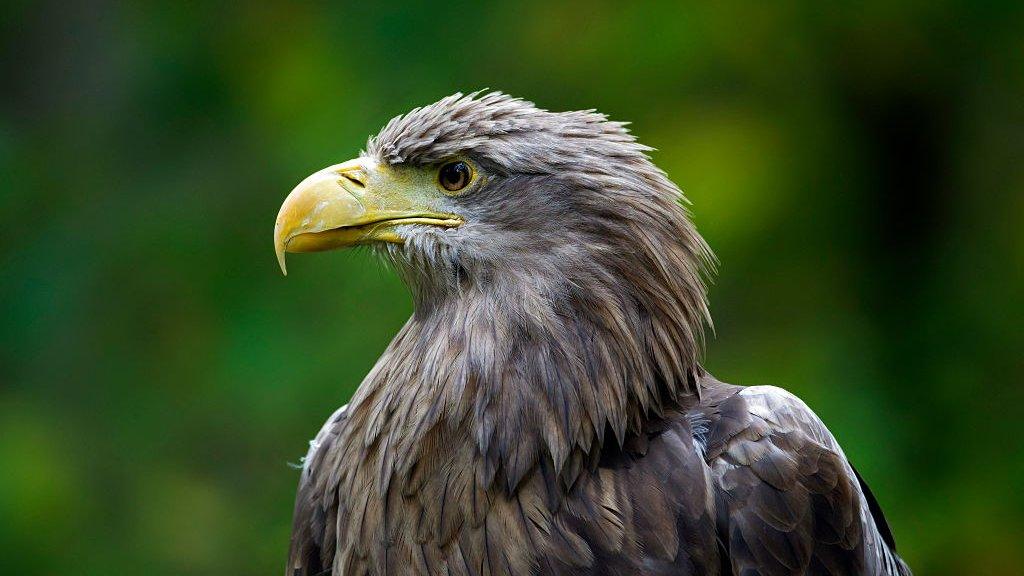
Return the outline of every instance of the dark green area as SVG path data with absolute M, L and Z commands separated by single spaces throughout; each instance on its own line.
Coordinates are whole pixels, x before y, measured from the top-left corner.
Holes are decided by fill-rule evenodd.
M 183 3 L 8 3 L 0 17 L 0 214 L 0 572 L 7 574 L 279 574 L 286 552 L 297 460 L 324 419 L 347 398 L 410 312 L 410 300 L 398 280 L 366 252 L 293 256 L 287 280 L 279 275 L 270 240 L 275 214 L 287 191 L 309 172 L 353 156 L 389 117 L 452 92 L 491 86 L 559 110 L 594 107 L 627 121 L 692 200 L 697 224 L 722 260 L 711 294 L 717 335 L 709 340 L 707 365 L 722 379 L 742 384 L 775 383 L 800 394 L 828 422 L 884 505 L 904 556 L 920 574 L 1010 574 L 1024 562 L 1024 447 L 1020 430 L 1024 364 L 1024 15 L 1020 4 L 875 1 L 842 7 L 793 2 L 631 7 L 587 2 L 413 5 L 363 3 L 298 7 L 281 2 L 244 6 Z

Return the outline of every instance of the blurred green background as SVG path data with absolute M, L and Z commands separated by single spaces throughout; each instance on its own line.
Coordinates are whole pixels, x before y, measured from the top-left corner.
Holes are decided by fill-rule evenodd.
M 828 7 L 812 2 L 624 6 L 614 3 L 504 2 L 484 6 L 356 3 L 294 6 L 282 1 L 231 7 L 189 3 L 7 3 L 0 18 L 3 82 L 0 118 L 0 571 L 6 574 L 279 574 L 283 568 L 297 471 L 291 469 L 325 418 L 349 396 L 412 309 L 403 285 L 370 255 L 358 252 L 292 257 L 287 280 L 277 270 L 270 234 L 279 203 L 295 183 L 318 168 L 352 157 L 389 117 L 461 89 L 498 88 L 552 109 L 598 108 L 631 126 L 693 201 L 696 222 L 723 262 L 711 297 L 718 335 L 709 341 L 707 364 L 718 377 L 739 384 L 780 384 L 799 394 L 829 423 L 886 508 L 902 553 L 919 574 L 1011 574 L 1024 562 L 1024 445 L 1021 434 L 1024 364 L 1024 11 L 1020 3 L 876 2 Z

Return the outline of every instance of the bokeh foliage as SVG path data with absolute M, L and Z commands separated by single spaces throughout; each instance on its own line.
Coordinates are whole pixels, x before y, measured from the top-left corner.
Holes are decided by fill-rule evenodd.
M 390 116 L 458 90 L 494 87 L 559 110 L 595 107 L 632 126 L 693 202 L 696 221 L 722 260 L 711 294 L 717 334 L 709 340 L 707 365 L 727 382 L 780 384 L 803 396 L 831 426 L 886 508 L 902 552 L 920 574 L 1010 574 L 1024 562 L 1024 446 L 1020 435 L 1024 336 L 1024 12 L 1019 5 L 983 2 L 713 3 L 625 6 L 618 3 L 355 4 L 37 3 L 9 2 L 0 18 L 4 88 L 0 96 L 0 460 L 0 572 L 7 574 L 277 574 L 283 566 L 296 473 L 291 467 L 326 416 L 343 404 L 411 310 L 400 282 L 366 252 L 292 257 L 288 279 L 280 277 L 271 248 L 272 223 L 281 199 L 300 178 L 323 166 L 351 157 Z

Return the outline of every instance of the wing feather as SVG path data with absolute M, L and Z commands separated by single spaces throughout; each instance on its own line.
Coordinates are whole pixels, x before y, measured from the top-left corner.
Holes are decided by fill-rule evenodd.
M 782 389 L 769 386 L 738 388 L 715 382 L 712 393 L 688 415 L 692 422 L 704 422 L 709 432 L 702 440 L 722 508 L 719 512 L 719 531 L 735 574 L 786 575 L 808 574 L 909 576 L 910 571 L 896 554 L 891 534 L 876 501 L 847 460 L 838 443 L 821 421 L 801 400 Z

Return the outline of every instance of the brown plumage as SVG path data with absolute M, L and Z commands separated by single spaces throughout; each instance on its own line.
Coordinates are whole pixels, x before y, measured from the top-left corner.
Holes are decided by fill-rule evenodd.
M 359 218 L 332 230 L 305 217 L 294 232 L 283 207 L 276 234 L 280 253 L 310 241 L 310 250 L 359 243 L 374 245 L 411 287 L 416 309 L 347 405 L 333 414 L 312 443 L 301 474 L 287 574 L 324 574 L 907 574 L 877 505 L 824 425 L 800 400 L 775 387 L 740 388 L 716 381 L 699 366 L 703 327 L 710 322 L 702 279 L 713 257 L 690 221 L 680 192 L 622 125 L 593 112 L 553 113 L 498 93 L 453 96 L 390 121 L 355 163 L 334 167 L 329 184 L 358 199 Z M 404 210 L 405 220 L 366 220 L 367 194 L 389 195 L 380 205 L 395 213 L 394 189 L 430 213 Z M 465 161 L 475 178 L 461 193 L 431 189 L 440 166 Z M 346 240 L 326 239 L 341 229 Z

